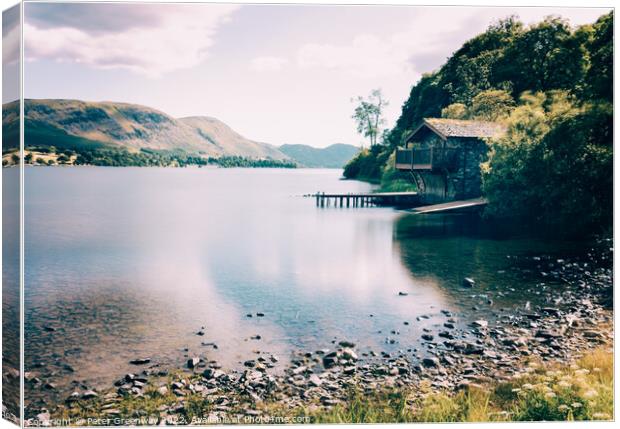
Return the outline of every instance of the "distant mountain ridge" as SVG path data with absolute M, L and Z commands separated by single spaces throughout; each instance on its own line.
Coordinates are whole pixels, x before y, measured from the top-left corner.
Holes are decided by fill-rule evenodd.
M 67 147 L 78 144 L 82 147 L 92 146 L 121 147 L 130 151 L 150 150 L 159 151 L 182 151 L 208 157 L 236 156 L 257 159 L 289 160 L 287 156 L 274 146 L 245 138 L 217 119 L 209 117 L 174 118 L 153 108 L 133 104 L 112 102 L 88 102 L 77 100 L 53 99 L 26 99 L 24 106 L 26 128 L 25 145 L 30 144 Z M 17 101 L 3 106 L 3 131 L 12 134 L 19 126 Z
M 279 147 L 280 151 L 303 166 L 314 168 L 341 168 L 359 152 L 360 148 L 352 145 L 337 143 L 324 148 L 317 148 L 301 144 L 286 144 Z

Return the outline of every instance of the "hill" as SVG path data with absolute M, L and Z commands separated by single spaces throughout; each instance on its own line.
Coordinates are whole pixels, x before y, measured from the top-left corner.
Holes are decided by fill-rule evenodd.
M 356 146 L 338 143 L 329 146 L 325 148 L 315 148 L 310 146 L 299 144 L 286 144 L 279 147 L 280 151 L 303 166 L 313 168 L 341 168 L 357 154 L 360 149 Z
M 256 142 L 243 137 L 223 122 L 215 118 L 195 116 L 193 117 L 180 118 L 179 121 L 185 125 L 190 127 L 203 138 L 213 145 L 212 149 L 216 149 L 220 153 L 231 156 L 240 156 L 254 158 L 286 159 L 289 158 L 275 147 L 268 144 Z
M 250 140 L 233 131 L 229 126 L 214 118 L 208 117 L 174 118 L 160 111 L 144 106 L 124 103 L 106 102 L 88 102 L 76 100 L 42 100 L 26 99 L 24 107 L 26 129 L 25 146 L 53 146 L 57 148 L 86 150 L 101 149 L 121 149 L 132 153 L 147 152 L 171 152 L 191 154 L 205 158 L 238 157 L 254 159 L 288 160 L 287 156 L 271 145 Z M 3 106 L 3 130 L 10 133 L 18 127 L 17 103 L 13 102 Z
M 572 27 L 559 17 L 549 17 L 541 22 L 527 26 L 513 16 L 493 24 L 484 32 L 467 41 L 437 70 L 426 73 L 413 86 L 394 127 L 386 133 L 383 143 L 355 158 L 345 169 L 344 175 L 349 178 L 381 181 L 389 156 L 397 146 L 402 145 L 406 136 L 420 124 L 423 118 L 430 117 L 452 116 L 451 111 L 471 109 L 478 97 L 484 97 L 491 91 L 503 91 L 516 105 L 524 92 L 535 92 L 567 91 L 575 99 L 585 102 L 593 100 L 613 101 L 613 11 L 600 17 L 595 23 Z

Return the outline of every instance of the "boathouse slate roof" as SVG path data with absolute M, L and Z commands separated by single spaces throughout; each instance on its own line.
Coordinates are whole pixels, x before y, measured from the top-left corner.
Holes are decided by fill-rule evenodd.
M 479 138 L 496 137 L 506 132 L 503 125 L 492 122 L 485 121 L 463 120 L 440 118 L 424 118 L 423 122 L 414 132 L 408 140 L 413 140 L 416 135 L 424 128 L 428 128 L 445 139 L 450 137 L 463 138 Z

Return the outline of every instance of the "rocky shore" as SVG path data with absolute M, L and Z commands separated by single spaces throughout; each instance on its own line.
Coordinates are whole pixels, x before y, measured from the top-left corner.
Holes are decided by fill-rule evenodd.
M 385 389 L 412 389 L 424 385 L 435 391 L 453 392 L 520 377 L 528 371 L 528 362 L 567 364 L 594 348 L 613 344 L 612 269 L 613 248 L 611 240 L 600 240 L 587 257 L 573 260 L 538 256 L 531 257 L 539 278 L 528 291 L 544 295 L 544 305 L 532 306 L 528 303 L 510 311 L 494 310 L 488 320 L 478 319 L 462 330 L 457 322 L 460 315 L 442 310 L 439 333 L 422 333 L 423 349 L 404 349 L 397 353 L 377 352 L 359 352 L 352 341 L 342 340 L 327 349 L 295 352 L 284 370 L 274 371 L 278 356 L 266 353 L 245 361 L 243 370 L 226 370 L 216 361 L 190 356 L 185 367 L 180 369 L 163 368 L 148 358 L 135 357 L 136 373 L 127 374 L 107 389 L 97 390 L 84 386 L 71 394 L 64 403 L 52 409 L 31 410 L 31 424 L 53 424 L 62 423 L 95 425 L 136 424 L 184 424 L 273 422 L 274 415 L 293 417 L 303 408 L 305 414 L 339 405 L 347 401 L 353 391 L 370 393 Z M 475 279 L 464 279 L 464 287 L 476 288 Z M 549 282 L 563 283 L 563 288 L 546 288 Z M 420 396 L 429 389 L 418 389 Z

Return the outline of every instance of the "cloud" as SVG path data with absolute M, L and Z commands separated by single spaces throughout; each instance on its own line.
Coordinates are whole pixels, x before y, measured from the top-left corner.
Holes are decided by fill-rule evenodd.
M 29 23 L 39 28 L 50 28 L 67 27 L 84 30 L 93 33 L 103 33 L 123 31 L 132 28 L 156 26 L 162 23 L 163 16 L 160 8 L 145 4 L 83 3 L 25 3 L 25 14 Z
M 441 63 L 446 57 L 437 54 L 449 51 L 455 40 L 462 42 L 463 38 L 458 36 L 472 26 L 472 21 L 480 21 L 476 9 L 463 10 L 459 13 L 453 9 L 429 8 L 421 8 L 406 28 L 390 34 L 380 36 L 375 34 L 359 34 L 348 43 L 339 45 L 331 44 L 305 44 L 298 50 L 297 63 L 301 68 L 324 68 L 343 72 L 345 74 L 362 78 L 371 78 L 388 77 L 400 74 L 429 71 L 427 67 L 431 64 L 435 66 Z
M 19 6 L 14 6 L 14 7 L 3 12 L 2 17 L 2 34 L 3 38 L 2 45 L 2 56 L 3 66 L 16 63 L 18 62 L 20 53 L 20 10 Z
M 522 17 L 525 23 L 536 22 L 551 14 L 562 15 L 575 24 L 593 21 L 605 11 L 600 9 L 512 8 L 439 7 L 424 7 L 416 9 L 414 16 L 406 28 L 399 29 L 389 34 L 375 34 L 361 33 L 344 43 L 305 43 L 297 50 L 296 61 L 298 66 L 303 69 L 327 69 L 349 76 L 372 79 L 379 78 L 386 78 L 397 75 L 429 72 L 439 67 L 465 41 L 475 36 L 499 18 L 503 18 L 515 14 Z
M 361 78 L 371 78 L 384 77 L 405 72 L 411 68 L 407 61 L 407 53 L 389 41 L 370 34 L 363 34 L 355 37 L 349 45 L 317 44 L 310 43 L 301 47 L 297 55 L 297 64 L 302 68 L 322 68 L 339 71 Z
M 288 60 L 284 58 L 271 56 L 264 56 L 262 57 L 258 57 L 253 59 L 250 64 L 250 69 L 259 72 L 270 72 L 279 71 L 283 69 L 288 62 Z
M 44 16 L 34 14 L 30 17 L 31 7 L 27 11 L 24 29 L 26 57 L 30 61 L 43 59 L 84 64 L 101 69 L 125 69 L 152 77 L 156 77 L 175 70 L 189 68 L 198 64 L 206 59 L 219 27 L 228 20 L 238 6 L 221 4 L 213 5 L 178 5 L 166 4 L 136 5 L 132 8 L 116 8 L 123 5 L 94 5 L 82 4 L 82 8 L 72 9 L 70 16 L 62 16 L 62 8 L 47 21 Z M 117 19 L 114 24 L 107 24 L 115 16 L 123 16 L 122 11 L 128 15 L 123 19 Z M 48 12 L 54 4 L 47 4 Z

